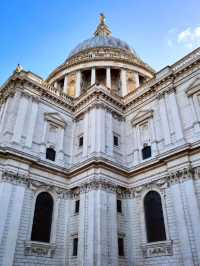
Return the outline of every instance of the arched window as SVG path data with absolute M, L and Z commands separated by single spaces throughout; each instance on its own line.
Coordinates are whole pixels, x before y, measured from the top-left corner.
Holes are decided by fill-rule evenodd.
M 35 207 L 33 222 L 32 229 L 31 240 L 33 241 L 48 242 L 50 241 L 51 227 L 52 221 L 53 205 L 53 201 L 52 197 L 49 193 L 45 192 L 41 192 L 37 197 Z
M 161 198 L 158 192 L 154 191 L 149 191 L 151 192 L 148 192 L 144 199 L 144 206 L 146 225 L 147 238 L 148 242 L 151 242 L 162 241 L 166 240 L 166 235 L 164 222 L 163 211 L 162 207 Z
M 143 160 L 151 157 L 151 146 L 150 146 L 146 144 L 145 144 L 142 150 L 142 158 Z
M 46 149 L 46 159 L 48 159 L 52 161 L 55 161 L 56 153 L 56 151 L 51 147 L 50 147 Z

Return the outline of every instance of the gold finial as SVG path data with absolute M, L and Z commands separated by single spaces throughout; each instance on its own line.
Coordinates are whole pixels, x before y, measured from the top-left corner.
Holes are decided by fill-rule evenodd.
M 100 13 L 100 24 L 105 24 L 105 15 L 102 13 Z
M 96 30 L 94 34 L 96 36 L 110 36 L 111 34 L 111 32 L 108 27 L 105 23 L 105 15 L 102 13 L 100 13 L 100 20 L 99 25 L 98 25 Z
M 21 65 L 19 64 L 18 64 L 15 70 L 16 73 L 20 73 L 23 69 Z

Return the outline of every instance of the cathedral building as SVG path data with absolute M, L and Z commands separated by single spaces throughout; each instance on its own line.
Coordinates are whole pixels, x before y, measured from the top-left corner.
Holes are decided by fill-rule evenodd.
M 18 65 L 16 69 L 0 89 L 0 266 L 158 266 L 185 266 L 200 265 L 200 47 L 177 62 L 156 72 L 138 56 L 136 52 L 125 42 L 113 36 L 102 14 L 94 36 L 82 42 L 72 51 L 64 62 L 51 73 L 46 80 Z

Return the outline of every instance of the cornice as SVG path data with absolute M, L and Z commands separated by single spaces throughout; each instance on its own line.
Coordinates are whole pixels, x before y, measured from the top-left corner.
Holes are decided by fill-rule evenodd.
M 7 182 L 16 185 L 22 185 L 35 193 L 39 191 L 47 191 L 54 195 L 55 197 L 63 199 L 67 199 L 78 198 L 80 193 L 87 193 L 91 191 L 98 190 L 102 190 L 106 191 L 110 193 L 116 193 L 118 198 L 133 198 L 140 197 L 146 192 L 150 190 L 157 190 L 164 194 L 166 189 L 175 184 L 179 184 L 187 181 L 188 180 L 196 180 L 200 179 L 200 167 L 193 168 L 190 166 L 185 168 L 179 169 L 168 173 L 163 177 L 159 179 L 151 181 L 151 179 L 146 179 L 144 184 L 140 185 L 136 185 L 132 184 L 131 186 L 120 186 L 113 182 L 103 177 L 95 177 L 88 180 L 84 181 L 74 188 L 65 188 L 54 185 L 49 184 L 49 181 L 45 182 L 38 181 L 33 179 L 28 175 L 19 174 L 14 172 L 8 171 L 4 171 L 1 178 L 0 182 Z

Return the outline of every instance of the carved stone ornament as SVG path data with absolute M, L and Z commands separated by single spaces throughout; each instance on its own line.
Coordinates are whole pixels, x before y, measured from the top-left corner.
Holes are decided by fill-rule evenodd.
M 173 254 L 173 245 L 172 241 L 162 241 L 158 242 L 149 243 L 142 245 L 142 249 L 144 258 L 158 257 L 163 256 L 172 256 Z
M 117 189 L 117 185 L 105 179 L 100 179 L 102 178 L 97 179 L 94 178 L 81 185 L 80 186 L 80 192 L 88 192 L 92 190 L 99 190 L 99 189 L 108 191 L 109 192 L 116 192 Z
M 24 244 L 24 252 L 26 256 L 31 256 L 48 257 L 53 257 L 54 253 L 55 253 L 56 245 L 52 243 L 47 243 L 31 241 L 26 241 Z
M 10 183 L 15 184 L 27 185 L 28 183 L 29 177 L 28 175 L 16 172 L 5 170 L 2 174 L 1 182 L 6 182 Z

